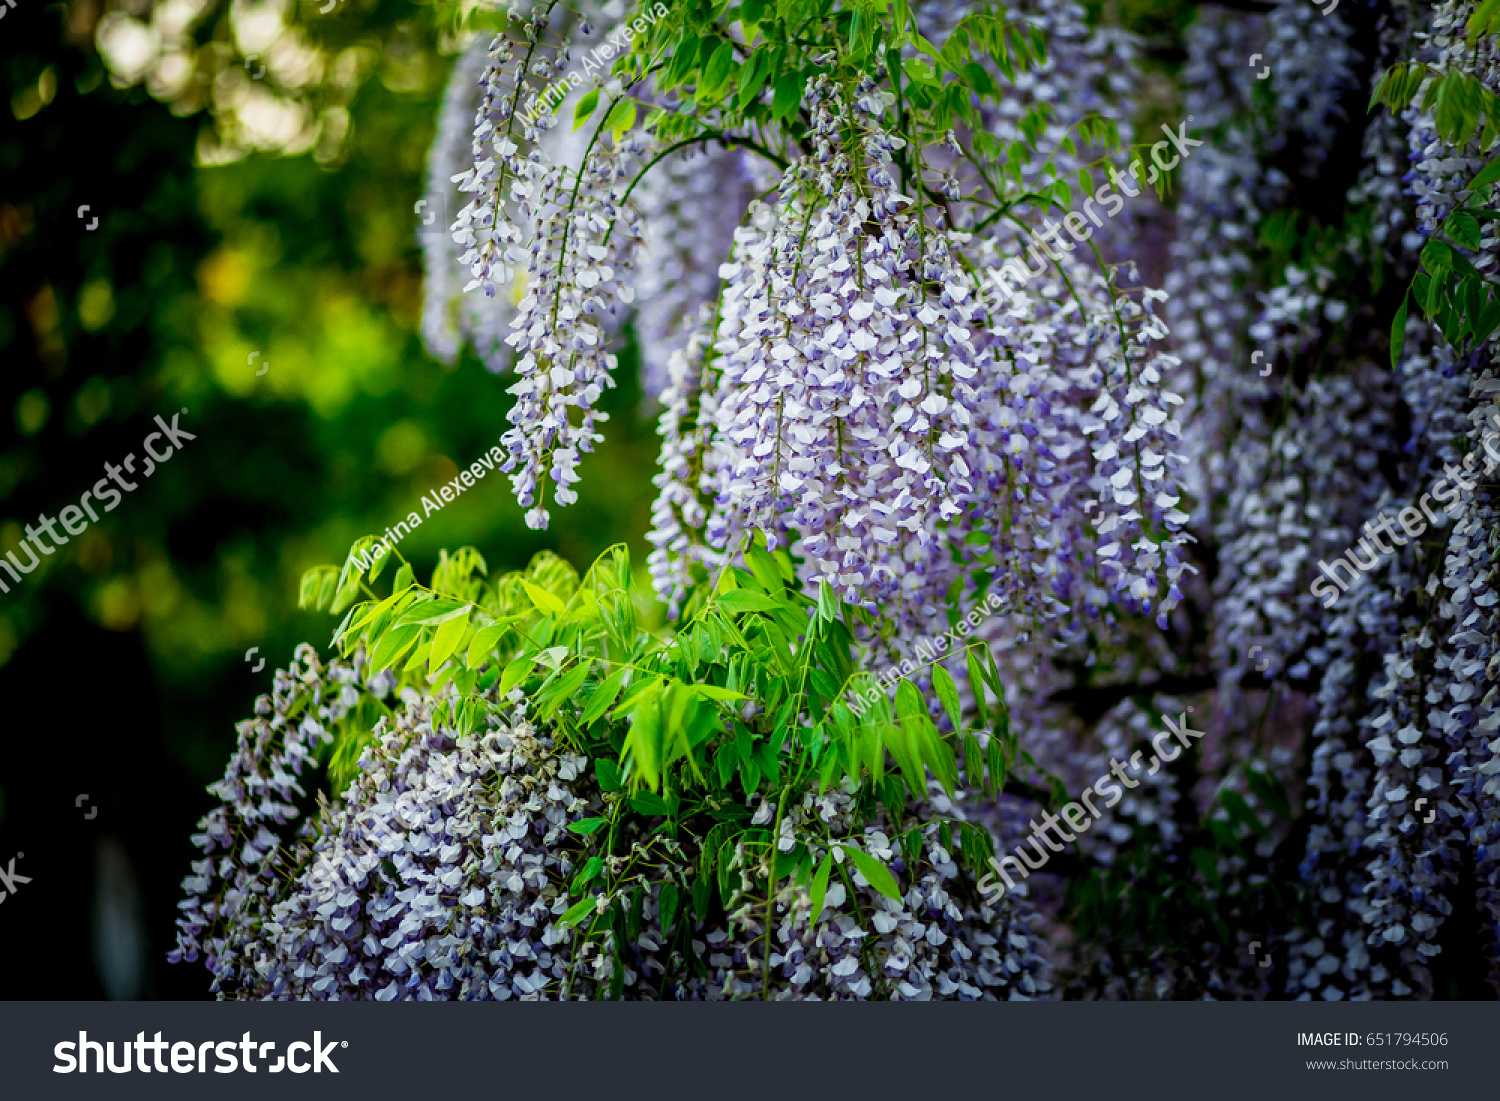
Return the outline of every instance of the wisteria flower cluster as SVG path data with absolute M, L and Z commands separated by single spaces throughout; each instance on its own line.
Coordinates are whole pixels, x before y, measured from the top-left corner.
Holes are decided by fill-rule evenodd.
M 356 605 L 338 657 L 325 666 L 308 646 L 241 730 L 241 744 L 197 842 L 205 854 L 188 879 L 176 959 L 205 958 L 220 996 L 282 999 L 801 998 L 1034 998 L 1049 990 L 1048 968 L 1034 948 L 1025 899 L 993 904 L 979 896 L 972 872 L 989 853 L 990 836 L 957 805 L 957 765 L 922 707 L 855 725 L 849 708 L 774 666 L 776 633 L 813 613 L 814 686 L 847 659 L 848 628 L 790 590 L 791 562 L 758 550 L 753 565 L 702 619 L 701 630 L 752 639 L 681 680 L 682 644 L 652 640 L 619 616 L 630 599 L 628 559 L 617 553 L 583 580 L 549 557 L 488 587 L 472 554 L 433 579 L 448 594 L 412 584 L 405 566 L 389 599 Z M 335 796 L 310 799 L 299 778 L 314 759 L 348 779 Z M 353 625 L 391 617 L 401 635 L 365 634 Z M 907 762 L 902 781 L 880 775 L 886 750 Z M 802 706 L 836 715 L 837 730 L 808 724 Z M 415 663 L 392 651 L 393 636 L 415 642 Z M 787 741 L 770 720 L 779 715 L 803 731 Z M 979 762 L 966 783 L 994 783 Z M 433 664 L 449 672 L 419 689 Z M 611 659 L 618 641 L 633 660 Z
M 662 440 L 646 567 L 669 626 L 646 632 L 625 551 L 612 550 L 582 578 L 554 558 L 491 583 L 473 550 L 445 559 L 427 587 L 403 563 L 383 596 L 376 566 L 321 567 L 304 581 L 304 603 L 346 615 L 330 662 L 304 650 L 248 724 L 202 831 L 181 920 L 181 957 L 204 957 L 222 996 L 418 998 L 1385 998 L 1471 995 L 1500 981 L 1500 609 L 1493 468 L 1452 513 L 1363 573 L 1331 610 L 1310 593 L 1321 563 L 1478 447 L 1500 400 L 1496 368 L 1500 46 L 1474 0 L 1376 1 L 1358 13 L 1278 0 L 1263 11 L 1204 8 L 1181 37 L 1181 74 L 1153 71 L 1152 31 L 1097 24 L 1065 0 L 1020 3 L 676 5 L 648 23 L 619 5 L 575 11 L 541 0 L 457 60 L 430 164 L 430 188 L 463 201 L 446 237 L 428 237 L 426 339 L 436 355 L 471 347 L 512 391 L 507 469 L 531 527 L 575 501 L 626 340 L 635 340 Z M 1188 708 L 1209 734 L 1130 790 L 1110 820 L 993 904 L 976 887 L 989 858 Z M 1038 233 L 1164 113 L 1206 143 L 1149 199 L 1082 245 Z M 554 95 L 584 38 L 617 21 L 633 27 L 626 49 Z M 1011 294 L 991 274 L 1028 248 L 1042 270 Z M 981 602 L 992 613 L 955 643 L 948 629 Z M 1243 61 L 1255 50 L 1278 59 L 1265 83 Z M 874 691 L 871 669 L 912 670 Z
M 1167 614 L 1180 600 L 1184 541 L 1176 422 L 1163 372 L 1173 368 L 1149 291 L 1130 301 L 1110 271 L 1067 257 L 1068 304 L 1033 303 L 1053 316 L 1054 344 L 1026 365 L 1038 379 L 1021 383 L 1013 343 L 1032 318 L 997 301 L 985 272 L 1016 241 L 1018 209 L 1050 201 L 1087 140 L 1108 148 L 1120 135 L 1097 42 L 1079 29 L 1076 10 L 1050 7 L 1012 24 L 985 8 L 919 8 L 907 24 L 872 31 L 897 49 L 927 28 L 972 45 L 973 66 L 994 74 L 972 104 L 941 96 L 925 61 L 893 85 L 863 71 L 876 42 L 806 53 L 809 69 L 778 76 L 785 49 L 734 61 L 731 34 L 702 68 L 670 43 L 675 23 L 712 33 L 685 14 L 667 16 L 579 102 L 573 114 L 592 128 L 580 155 L 554 161 L 544 138 L 561 120 L 539 82 L 566 67 L 573 25 L 539 4 L 517 38 L 496 38 L 475 113 L 474 165 L 458 183 L 472 198 L 452 227 L 475 293 L 502 300 L 513 283 L 525 288 L 509 321 L 517 378 L 509 442 L 516 493 L 534 527 L 547 524 L 546 498 L 571 503 L 582 455 L 597 441 L 597 395 L 613 383 L 604 317 L 635 301 L 649 393 L 662 393 L 663 452 L 652 567 L 660 595 L 677 607 L 691 580 L 734 560 L 748 537 L 798 546 L 809 585 L 827 580 L 840 599 L 886 610 L 901 633 L 930 633 L 955 592 L 973 592 L 981 544 L 1002 511 L 1038 510 L 998 533 L 991 561 L 1032 553 L 1026 577 L 1003 586 L 1015 609 L 1078 621 L 1121 612 Z M 1042 28 L 1054 29 L 1082 70 L 1066 89 L 1045 50 Z M 700 113 L 691 119 L 671 111 L 676 85 L 695 81 Z M 1039 154 L 1043 136 L 1069 145 L 1058 164 Z M 1083 492 L 1101 507 L 1093 514 L 1073 511 Z M 1036 401 L 1058 378 L 1068 391 Z M 432 163 L 451 160 L 447 135 Z M 637 104 L 658 106 L 639 126 Z M 1007 72 L 1019 91 L 1000 95 Z

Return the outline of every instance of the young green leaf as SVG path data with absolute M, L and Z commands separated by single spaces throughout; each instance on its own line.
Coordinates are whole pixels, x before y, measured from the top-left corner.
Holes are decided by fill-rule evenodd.
M 580 719 L 583 724 L 587 725 L 597 720 L 612 705 L 619 694 L 630 671 L 627 667 L 621 667 L 607 677 L 601 684 L 596 687 L 584 709 Z
M 735 589 L 721 594 L 718 599 L 720 606 L 732 614 L 740 614 L 750 612 L 763 612 L 775 610 L 778 606 L 777 602 L 769 597 L 744 589 Z
M 502 675 L 497 691 L 500 697 L 504 699 L 529 674 L 536 663 L 539 655 L 533 653 L 519 656 L 511 661 L 506 667 Z
M 811 899 L 811 914 L 809 924 L 815 927 L 823 910 L 829 878 L 831 871 L 833 859 L 830 851 L 821 861 L 814 876 L 810 891 Z
M 708 684 L 696 684 L 689 686 L 692 693 L 704 699 L 719 701 L 739 700 L 747 698 L 743 693 Z
M 465 602 L 428 596 L 424 598 L 419 597 L 393 622 L 393 626 L 402 627 L 411 625 L 426 626 L 440 624 L 456 617 L 467 614 L 472 606 Z
M 894 876 L 886 866 L 850 843 L 840 843 L 840 847 L 849 855 L 864 878 L 878 891 L 891 899 L 899 901 L 901 897 L 898 885 Z
M 565 610 L 565 605 L 559 598 L 546 590 L 528 581 L 523 580 L 522 585 L 527 595 L 535 607 L 544 614 L 559 614 Z
M 391 666 L 405 651 L 407 647 L 415 644 L 421 631 L 419 626 L 412 625 L 391 629 L 376 647 L 370 659 L 370 671 L 375 672 L 381 671 Z
M 932 669 L 934 688 L 956 731 L 960 731 L 962 727 L 961 704 L 959 694 L 953 678 L 941 664 L 935 664 Z
M 597 105 L 599 97 L 599 88 L 591 90 L 580 99 L 575 108 L 573 130 L 578 130 L 587 120 L 591 116 Z
M 581 922 L 589 913 L 593 912 L 597 904 L 595 898 L 590 897 L 579 901 L 569 908 L 559 921 L 560 926 L 569 927 Z
M 434 636 L 430 653 L 428 657 L 430 669 L 435 673 L 457 649 L 468 629 L 468 610 L 466 606 L 463 614 L 446 620 L 439 625 Z
M 467 650 L 466 661 L 468 668 L 475 669 L 486 662 L 492 654 L 496 645 L 513 621 L 513 617 L 478 629 Z
M 574 668 L 561 675 L 539 695 L 535 714 L 537 719 L 545 721 L 550 718 L 565 701 L 569 700 L 587 677 L 594 659 L 586 656 L 580 659 Z

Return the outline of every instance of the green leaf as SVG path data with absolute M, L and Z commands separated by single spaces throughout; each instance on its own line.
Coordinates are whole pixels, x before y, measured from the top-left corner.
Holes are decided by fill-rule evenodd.
M 299 588 L 298 607 L 304 609 L 323 610 L 329 604 L 336 589 L 339 572 L 338 567 L 327 565 L 309 568 L 302 576 Z
M 1475 347 L 1484 343 L 1492 334 L 1500 323 L 1500 303 L 1490 303 L 1480 314 L 1474 322 L 1473 343 Z
M 662 884 L 659 893 L 660 927 L 663 933 L 670 935 L 679 906 L 679 889 L 676 883 L 670 879 Z
M 774 610 L 779 606 L 777 602 L 769 597 L 744 589 L 734 589 L 719 595 L 718 602 L 723 609 L 732 614 L 740 614 L 750 612 L 765 612 Z
M 883 750 L 889 751 L 914 795 L 921 796 L 926 790 L 926 777 L 922 765 L 917 741 L 912 732 L 906 728 L 887 722 L 876 722 L 866 729 L 874 733 L 878 739 L 876 746 L 877 753 Z M 876 772 L 880 764 L 878 756 L 871 762 L 872 772 Z M 851 768 L 851 772 L 858 772 L 858 761 Z
M 573 832 L 585 836 L 590 835 L 608 824 L 609 820 L 603 817 L 590 817 L 571 823 L 567 828 Z
M 419 599 L 414 602 L 394 621 L 393 626 L 398 627 L 413 625 L 423 626 L 440 624 L 461 615 L 466 615 L 472 606 L 466 602 L 440 598 Z
M 630 671 L 628 667 L 621 667 L 607 677 L 593 692 L 582 714 L 580 721 L 586 726 L 595 721 L 612 705 L 619 694 Z
M 779 596 L 784 590 L 783 576 L 774 557 L 758 542 L 751 541 L 747 544 L 743 552 L 745 560 L 755 579 L 768 594 Z
M 877 860 L 850 843 L 840 843 L 840 847 L 848 854 L 866 880 L 878 891 L 893 900 L 900 901 L 901 897 L 896 879 L 889 869 Z
M 976 649 L 972 646 L 965 648 L 965 656 L 971 690 L 974 694 L 979 713 L 982 719 L 986 711 L 986 699 L 984 693 L 984 678 L 981 664 Z
M 1444 227 L 1446 232 L 1463 246 L 1470 249 L 1478 249 L 1480 245 L 1480 229 L 1478 221 L 1464 210 L 1454 212 L 1445 222 Z
M 700 41 L 697 35 L 684 31 L 680 39 L 674 48 L 671 63 L 664 81 L 664 88 L 676 87 L 686 81 L 697 65 Z
M 1408 294 L 1403 294 L 1403 298 L 1392 323 L 1390 338 L 1390 357 L 1392 369 L 1396 371 L 1403 350 L 1408 313 Z
M 1190 860 L 1210 886 L 1217 888 L 1220 882 L 1220 878 L 1217 870 L 1217 861 L 1213 853 L 1203 848 L 1194 848 L 1190 854 Z
M 744 693 L 732 691 L 728 689 L 708 684 L 695 684 L 690 686 L 691 691 L 699 697 L 710 700 L 741 700 L 747 698 Z
M 503 673 L 496 692 L 502 700 L 529 674 L 536 663 L 539 655 L 534 653 L 517 657 L 508 664 Z
M 936 87 L 940 85 L 932 66 L 919 58 L 907 58 L 902 63 L 902 67 L 910 80 L 925 87 Z
M 595 898 L 590 897 L 582 900 L 570 907 L 560 920 L 560 924 L 564 927 L 575 925 L 595 909 L 597 904 Z
M 1500 156 L 1489 162 L 1475 177 L 1469 184 L 1469 191 L 1474 192 L 1480 192 L 1489 187 L 1500 180 Z
M 393 593 L 398 593 L 414 584 L 414 573 L 409 563 L 404 562 L 393 579 Z
M 735 65 L 733 45 L 727 41 L 722 41 L 715 49 L 701 75 L 697 90 L 700 100 L 715 98 L 728 79 Z
M 600 758 L 595 759 L 595 769 L 601 789 L 606 792 L 614 792 L 620 790 L 623 785 L 623 777 L 618 763 L 608 758 Z
M 1000 738 L 993 735 L 989 738 L 986 748 L 986 777 L 987 793 L 991 799 L 997 797 L 1003 788 L 1007 773 L 1007 766 Z
M 368 575 L 370 582 L 377 580 L 387 564 L 395 558 L 394 554 L 387 548 L 384 553 L 375 558 L 372 562 Z M 377 538 L 377 545 L 384 546 Z
M 565 605 L 559 598 L 546 590 L 528 581 L 522 580 L 522 586 L 535 607 L 545 614 L 559 614 L 565 610 Z
M 772 109 L 772 119 L 778 122 L 796 113 L 801 102 L 805 80 L 803 73 L 787 73 L 777 79 L 774 89 Z
M 1447 272 L 1436 273 L 1429 279 L 1426 298 L 1423 304 L 1425 312 L 1429 318 L 1436 316 L 1443 292 L 1446 286 L 1446 278 Z M 1434 242 L 1428 241 L 1429 246 Z
M 661 690 L 659 683 L 644 689 L 636 699 L 630 713 L 631 721 L 624 745 L 624 750 L 632 764 L 632 770 L 650 788 L 655 790 L 660 787 L 662 763 L 665 749 L 664 729 L 661 704 Z
M 765 0 L 743 0 L 740 11 L 740 23 L 747 33 L 747 39 L 749 39 L 751 30 L 762 21 L 766 6 Z
M 480 628 L 471 641 L 466 656 L 466 663 L 469 669 L 478 668 L 491 654 L 499 640 L 510 626 L 511 619 Z
M 603 858 L 596 856 L 592 856 L 587 860 L 582 868 L 575 876 L 571 884 L 572 893 L 578 893 L 602 871 L 604 866 Z
M 979 64 L 971 61 L 964 64 L 963 71 L 971 88 L 982 96 L 995 96 L 999 94 L 999 90 L 990 74 Z
M 419 626 L 411 625 L 390 630 L 375 649 L 370 660 L 370 671 L 375 672 L 382 671 L 392 665 L 408 647 L 415 643 L 421 631 Z
M 1285 791 L 1279 780 L 1272 773 L 1256 768 L 1247 768 L 1246 773 L 1247 779 L 1252 789 L 1273 813 L 1282 818 L 1291 818 L 1290 804 Z
M 740 72 L 736 102 L 739 109 L 743 110 L 752 102 L 765 84 L 770 74 L 770 65 L 769 50 L 763 48 L 755 52 L 746 66 Z
M 569 700 L 587 677 L 594 659 L 586 656 L 581 658 L 575 668 L 560 676 L 540 694 L 535 717 L 544 721 L 550 718 L 565 701 Z
M 652 792 L 642 791 L 631 796 L 630 801 L 631 806 L 636 812 L 645 816 L 667 816 L 671 814 L 671 808 L 667 801 Z
M 447 619 L 438 627 L 433 639 L 429 662 L 429 667 L 433 672 L 439 669 L 458 647 L 468 629 L 468 610 L 466 606 L 463 615 Z
M 1225 790 L 1220 793 L 1220 801 L 1233 820 L 1248 826 L 1256 835 L 1265 836 L 1268 832 L 1267 827 L 1262 823 L 1246 801 L 1239 793 L 1232 790 Z
M 955 682 L 947 670 L 941 664 L 935 664 L 932 669 L 934 688 L 953 725 L 955 732 L 962 730 L 961 706 L 959 694 Z
M 817 615 L 824 623 L 831 623 L 838 617 L 839 603 L 831 585 L 824 579 L 820 579 L 817 603 Z
M 613 131 L 617 141 L 627 131 L 632 128 L 636 119 L 637 110 L 635 101 L 631 99 L 625 99 L 615 102 L 601 128 L 606 131 Z
M 592 114 L 597 106 L 599 97 L 599 89 L 595 88 L 586 93 L 577 104 L 575 108 L 573 130 L 578 130 Z
M 748 796 L 753 795 L 760 786 L 761 778 L 759 767 L 753 759 L 742 759 L 739 766 L 739 775 L 744 792 Z
M 1479 39 L 1493 32 L 1497 16 L 1500 16 L 1500 0 L 1484 0 L 1470 17 L 1466 25 L 1468 47 L 1474 47 Z
M 976 736 L 972 733 L 966 733 L 963 738 L 963 754 L 965 778 L 970 788 L 982 787 L 984 783 L 984 772 L 983 753 Z
M 895 48 L 887 53 L 894 53 L 899 59 L 899 48 L 911 42 L 912 38 L 910 29 L 912 23 L 909 0 L 894 0 L 892 12 L 894 23 L 894 35 L 892 44 Z
M 811 888 L 811 914 L 809 924 L 815 926 L 823 911 L 827 888 L 833 861 L 831 851 L 821 861 L 814 876 Z

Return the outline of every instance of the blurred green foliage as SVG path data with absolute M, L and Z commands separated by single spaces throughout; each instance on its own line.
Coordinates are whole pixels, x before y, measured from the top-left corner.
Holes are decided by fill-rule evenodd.
M 399 70 L 382 62 L 349 98 L 347 136 L 337 156 L 255 154 L 217 167 L 199 164 L 208 115 L 175 116 L 140 90 L 115 89 L 91 46 L 97 3 L 38 9 L 7 21 L 7 48 L 24 47 L 2 63 L 11 97 L 0 132 L 0 409 L 0 553 L 16 548 L 24 525 L 69 503 L 141 443 L 156 414 L 187 407 L 183 424 L 198 440 L 0 600 L 0 666 L 62 610 L 78 611 L 101 630 L 136 634 L 149 654 L 174 754 L 203 782 L 218 775 L 236 718 L 269 683 L 269 670 L 253 677 L 244 654 L 252 646 L 274 667 L 303 639 L 326 644 L 327 622 L 296 610 L 297 580 L 309 565 L 342 559 L 356 537 L 385 529 L 496 442 L 506 426 L 507 382 L 468 358 L 450 370 L 426 356 L 417 337 L 422 277 L 414 211 L 449 59 L 437 50 L 438 31 L 371 15 L 371 25 L 403 38 Z M 624 539 L 639 545 L 648 521 L 654 453 L 652 413 L 641 408 L 633 347 L 621 354 L 622 385 L 608 395 L 609 439 L 584 465 L 582 497 L 543 534 L 526 529 L 504 478 L 488 478 L 403 541 L 401 552 L 427 570 L 442 546 L 475 545 L 499 571 L 520 567 L 545 548 L 577 563 Z M 91 233 L 75 209 L 86 202 L 100 222 Z

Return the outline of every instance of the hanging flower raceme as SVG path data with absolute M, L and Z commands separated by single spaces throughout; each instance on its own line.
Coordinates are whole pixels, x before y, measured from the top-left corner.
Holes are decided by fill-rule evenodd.
M 517 352 L 510 428 L 503 440 L 511 455 L 505 464 L 530 527 L 547 527 L 547 483 L 550 478 L 559 506 L 576 501 L 577 464 L 600 438 L 596 424 L 608 418 L 595 407 L 605 388 L 612 386 L 615 357 L 606 348 L 605 320 L 634 299 L 628 280 L 641 237 L 636 214 L 624 198 L 648 139 L 637 130 L 606 138 L 604 124 L 623 91 L 614 80 L 601 90 L 608 102 L 576 168 L 550 159 L 543 137 L 558 126 L 553 96 L 526 81 L 529 76 L 546 77 L 566 66 L 570 50 L 561 45 L 551 61 L 540 46 L 554 5 L 537 8 L 522 44 L 498 37 L 492 52 L 495 59 L 483 76 L 474 133 L 474 165 L 459 181 L 459 190 L 475 195 L 454 222 L 454 240 L 467 248 L 461 257 L 473 276 L 465 291 L 481 290 L 491 299 L 515 284 L 524 289 L 505 341 Z
M 709 545 L 729 550 L 754 530 L 774 546 L 795 531 L 814 577 L 826 580 L 847 600 L 870 604 L 892 599 L 931 605 L 927 576 L 939 552 L 939 530 L 961 513 L 973 490 L 966 454 L 976 394 L 973 331 L 980 318 L 970 279 L 959 270 L 944 233 L 898 186 L 893 154 L 904 145 L 880 125 L 892 98 L 869 84 L 856 88 L 850 104 L 826 77 L 809 88 L 812 152 L 791 168 L 783 181 L 778 205 L 753 209 L 727 265 L 715 351 L 716 416 L 707 476 L 717 498 L 705 531 Z
M 1152 310 L 1153 299 L 1166 297 L 1148 290 L 1143 292 L 1143 305 L 1129 298 L 1115 298 L 1114 318 L 1100 320 L 1095 361 L 1083 380 L 1097 395 L 1082 422 L 1083 433 L 1094 437 L 1096 533 L 1104 542 L 1096 551 L 1100 574 L 1126 610 L 1146 614 L 1156 604 L 1158 625 L 1165 628 L 1167 614 L 1183 599 L 1179 579 L 1190 567 L 1184 559 L 1186 513 L 1176 507 L 1181 499 L 1179 473 L 1187 458 L 1177 450 L 1182 429 L 1172 410 L 1183 400 L 1163 386 L 1164 377 L 1178 365 L 1176 357 L 1152 349 L 1152 343 L 1164 340 L 1168 331 Z
M 513 426 L 502 441 L 511 454 L 502 469 L 511 471 L 514 490 L 531 528 L 547 527 L 546 478 L 555 483 L 555 499 L 560 506 L 576 502 L 577 464 L 602 436 L 594 428 L 608 416 L 595 408 L 605 388 L 612 387 L 616 357 L 607 350 L 603 319 L 615 301 L 627 303 L 634 298 L 628 280 L 641 233 L 632 210 L 623 203 L 634 157 L 645 151 L 645 137 L 628 133 L 616 144 L 594 148 L 576 175 L 543 171 L 536 193 L 528 197 L 538 232 L 530 246 L 525 298 L 521 301 L 508 342 L 517 350 L 516 382 L 509 390 L 518 398 L 509 415 Z

